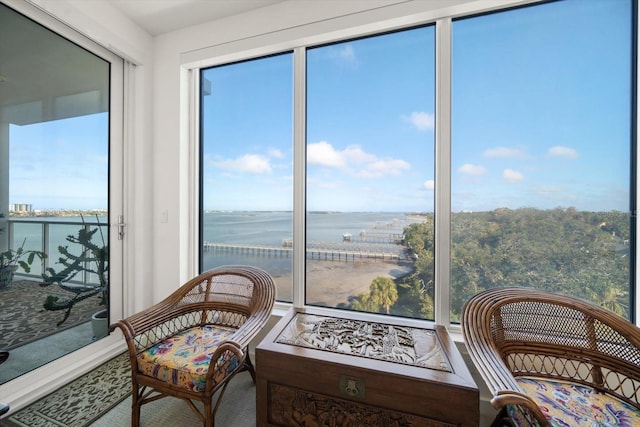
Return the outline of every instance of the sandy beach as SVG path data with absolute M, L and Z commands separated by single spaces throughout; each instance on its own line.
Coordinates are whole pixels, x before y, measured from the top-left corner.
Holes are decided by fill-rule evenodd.
M 375 277 L 381 276 L 396 279 L 409 274 L 412 270 L 410 266 L 386 262 L 370 260 L 360 260 L 345 262 L 338 262 L 314 260 L 307 260 L 307 304 L 334 307 L 341 303 L 348 303 L 349 297 L 369 292 L 370 284 Z M 291 288 L 292 274 L 274 277 L 277 289 L 277 299 L 287 301 L 292 301 L 292 292 Z

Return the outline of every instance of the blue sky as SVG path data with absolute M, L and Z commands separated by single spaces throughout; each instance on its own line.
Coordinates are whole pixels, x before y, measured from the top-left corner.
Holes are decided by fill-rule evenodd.
M 628 210 L 629 193 L 629 121 L 630 85 L 628 1 L 591 0 L 562 2 L 455 21 L 453 25 L 453 88 L 452 207 L 454 211 L 528 207 L 544 208 L 573 207 L 583 210 Z M 315 48 L 307 56 L 307 206 L 308 210 L 373 211 L 433 211 L 434 172 L 434 43 L 433 26 L 409 31 Z M 291 55 L 215 68 L 204 72 L 214 87 L 212 95 L 205 98 L 205 209 L 289 209 L 292 189 L 291 114 Z
M 574 206 L 582 210 L 628 210 L 629 187 L 630 93 L 630 33 L 629 1 L 590 0 L 560 2 L 455 22 L 453 36 L 453 201 L 454 209 L 480 210 L 499 206 L 548 208 Z
M 630 11 L 629 0 L 571 0 L 453 21 L 452 162 L 452 207 L 454 211 L 528 207 L 549 208 L 573 206 L 581 210 L 627 210 L 629 197 Z M 307 59 L 307 209 L 312 210 L 363 211 L 433 211 L 434 193 L 434 26 L 309 49 Z M 211 94 L 204 97 L 203 128 L 205 146 L 203 156 L 204 209 L 224 210 L 290 210 L 292 206 L 293 174 L 292 127 L 293 105 L 293 54 L 286 54 L 204 70 L 204 77 L 211 82 Z M 88 136 L 107 124 L 105 118 L 91 117 L 11 128 L 11 203 L 31 203 L 37 208 L 97 208 L 106 206 L 106 140 Z M 42 185 L 33 186 L 34 178 L 41 179 Z M 45 143 L 39 150 L 30 146 Z
M 307 59 L 307 206 L 311 210 L 359 211 L 433 210 L 433 175 L 434 31 L 432 26 L 403 33 L 310 49 Z M 292 166 L 292 55 L 283 55 L 210 69 L 203 74 L 211 82 L 212 94 L 204 97 L 204 209 L 232 210 L 255 209 L 290 210 L 292 205 L 293 171 Z M 420 56 L 414 55 L 417 50 L 424 50 Z
M 33 209 L 107 209 L 108 157 L 108 113 L 100 113 L 73 118 L 20 126 L 10 125 L 10 204 L 23 203 L 32 204 Z

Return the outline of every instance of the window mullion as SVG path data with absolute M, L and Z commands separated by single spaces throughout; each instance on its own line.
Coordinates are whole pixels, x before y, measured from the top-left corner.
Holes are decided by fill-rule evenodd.
M 436 54 L 436 72 L 435 153 L 435 248 L 434 252 L 435 266 L 435 293 L 434 297 L 435 313 L 435 320 L 437 324 L 449 325 L 450 321 L 450 260 L 451 252 L 450 229 L 451 194 L 451 19 L 446 18 L 436 22 L 435 50 Z
M 293 250 L 294 254 L 293 261 L 293 306 L 302 307 L 305 303 L 306 239 L 306 178 L 306 65 L 306 50 L 303 46 L 294 50 L 294 91 L 293 95 L 294 109 L 293 139 L 294 161 L 293 171 L 294 175 L 293 184 Z

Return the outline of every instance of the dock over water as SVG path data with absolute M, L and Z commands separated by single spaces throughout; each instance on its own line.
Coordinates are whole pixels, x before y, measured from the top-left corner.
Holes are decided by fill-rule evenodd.
M 360 259 L 370 259 L 384 261 L 406 261 L 411 260 L 404 246 L 396 244 L 341 243 L 325 242 L 310 242 L 307 246 L 306 253 L 307 259 L 312 259 L 332 261 L 354 261 Z M 202 249 L 206 252 L 233 253 L 257 255 L 276 257 L 292 257 L 293 249 L 291 245 L 276 246 L 235 244 L 204 242 Z

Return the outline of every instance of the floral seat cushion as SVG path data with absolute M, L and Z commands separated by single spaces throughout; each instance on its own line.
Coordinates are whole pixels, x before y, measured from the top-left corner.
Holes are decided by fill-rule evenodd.
M 192 328 L 168 338 L 151 347 L 137 356 L 138 370 L 144 374 L 192 391 L 204 391 L 206 384 L 206 376 L 213 354 L 220 343 L 226 339 L 236 331 L 235 329 L 216 326 L 205 326 Z M 223 380 L 227 373 L 233 372 L 238 366 L 239 360 L 233 352 L 227 350 L 216 362 L 220 368 L 215 378 L 216 382 Z
M 550 425 L 556 427 L 607 427 L 611 426 L 626 427 L 640 426 L 640 411 L 628 404 L 610 395 L 599 393 L 593 388 L 568 382 L 564 382 L 530 377 L 518 377 L 516 380 L 525 393 L 536 402 L 549 421 Z M 514 405 L 506 410 L 516 425 L 525 426 L 530 425 L 523 421 L 522 415 Z

